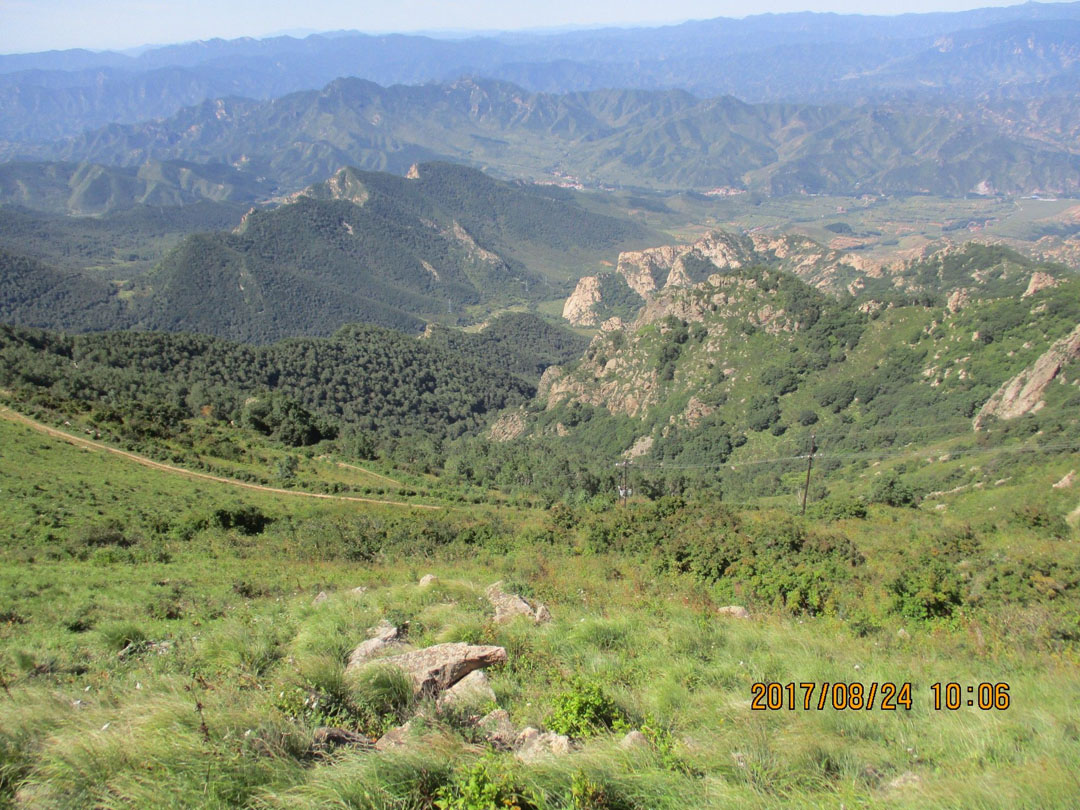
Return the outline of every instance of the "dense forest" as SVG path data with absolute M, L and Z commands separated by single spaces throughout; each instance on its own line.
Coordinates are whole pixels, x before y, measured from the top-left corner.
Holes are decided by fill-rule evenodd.
M 525 401 L 533 391 L 528 384 L 506 371 L 482 366 L 443 349 L 391 330 L 355 325 L 341 330 L 330 339 L 293 339 L 259 348 L 201 336 L 128 332 L 75 336 L 4 326 L 0 327 L 0 385 L 50 399 L 116 409 L 121 421 L 142 424 L 148 432 L 178 430 L 182 421 L 198 414 L 226 421 L 267 421 L 250 416 L 251 398 L 272 397 L 274 418 L 308 423 L 321 419 L 333 426 L 317 432 L 330 436 L 339 426 L 389 436 L 418 433 L 439 439 L 477 430 L 491 412 Z M 278 431 L 289 444 L 286 431 L 277 426 L 266 432 Z

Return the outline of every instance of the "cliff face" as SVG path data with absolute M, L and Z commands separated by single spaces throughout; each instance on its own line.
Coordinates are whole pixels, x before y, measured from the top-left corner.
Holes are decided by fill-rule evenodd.
M 562 313 L 563 318 L 576 326 L 595 326 L 598 321 L 597 305 L 601 302 L 601 287 L 599 278 L 595 276 L 587 276 L 580 279 L 573 292 L 565 301 Z
M 758 265 L 790 272 L 812 286 L 831 294 L 841 294 L 857 284 L 863 276 L 880 277 L 882 268 L 864 259 L 831 249 L 803 236 L 740 235 L 716 230 L 691 245 L 666 246 L 620 253 L 615 273 L 637 297 L 647 304 L 663 291 L 672 288 L 686 288 L 704 282 L 711 275 Z M 602 283 L 602 277 L 590 276 L 582 279 L 564 307 L 563 317 L 577 326 L 594 326 L 605 318 L 610 302 L 606 300 L 605 288 L 616 289 Z

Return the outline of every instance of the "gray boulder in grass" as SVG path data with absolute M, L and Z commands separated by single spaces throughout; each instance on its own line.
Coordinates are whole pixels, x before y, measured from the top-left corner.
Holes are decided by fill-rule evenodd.
M 380 665 L 398 667 L 411 679 L 415 695 L 437 695 L 455 684 L 473 671 L 507 662 L 507 654 L 504 648 L 495 646 L 477 645 L 456 642 L 437 645 L 379 659 Z
M 403 640 L 404 632 L 399 628 L 393 626 L 384 621 L 374 628 L 375 635 L 358 645 L 350 655 L 346 670 L 347 672 L 356 669 L 372 660 L 396 651 L 401 651 L 408 646 Z

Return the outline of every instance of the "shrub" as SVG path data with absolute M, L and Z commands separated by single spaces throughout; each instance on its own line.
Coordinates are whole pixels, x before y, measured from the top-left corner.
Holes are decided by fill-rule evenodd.
M 556 697 L 552 713 L 547 722 L 548 727 L 557 733 L 573 737 L 585 737 L 604 729 L 610 729 L 619 721 L 624 719 L 623 713 L 597 682 L 579 678 L 573 681 L 570 689 Z
M 539 806 L 542 800 L 533 793 L 522 788 L 496 757 L 490 756 L 480 759 L 470 766 L 457 772 L 450 784 L 444 786 L 437 791 L 435 805 L 440 810 L 530 810 Z
M 921 620 L 951 616 L 963 599 L 962 588 L 959 576 L 951 564 L 944 560 L 925 554 L 916 559 L 915 563 L 904 568 L 892 581 L 889 586 L 894 598 L 893 609 L 902 615 Z
M 875 482 L 871 491 L 870 498 L 872 502 L 881 503 L 895 507 L 913 507 L 918 504 L 920 497 L 914 488 L 909 482 L 905 481 L 895 472 L 888 472 L 881 475 Z
M 266 515 L 257 507 L 253 505 L 242 505 L 229 508 L 219 508 L 212 514 L 212 523 L 224 530 L 235 529 L 244 535 L 251 536 L 262 533 L 265 528 L 273 522 L 273 518 Z

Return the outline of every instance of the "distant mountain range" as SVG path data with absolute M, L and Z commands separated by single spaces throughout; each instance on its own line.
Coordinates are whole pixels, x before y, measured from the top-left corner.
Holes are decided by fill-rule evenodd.
M 1029 4 L 956 13 L 873 16 L 802 13 L 714 19 L 663 27 L 490 35 L 450 40 L 419 36 L 370 36 L 354 32 L 263 39 L 215 40 L 148 49 L 137 56 L 80 50 L 0 56 L 0 141 L 35 143 L 68 136 L 116 122 L 130 123 L 173 115 L 181 108 L 219 97 L 271 98 L 323 86 L 338 77 L 360 77 L 383 85 L 454 81 L 463 77 L 494 78 L 514 83 L 534 92 L 564 93 L 618 87 L 685 90 L 703 98 L 731 94 L 747 102 L 830 103 L 871 103 L 899 99 L 1043 98 L 1071 94 L 1077 79 L 1076 59 L 1080 40 L 1080 3 Z
M 771 194 L 812 193 L 1065 194 L 1080 192 L 1080 151 L 1072 137 L 1080 126 L 1080 107 L 1043 102 L 956 106 L 906 102 L 857 107 L 770 103 L 750 105 L 728 96 L 702 101 L 683 91 L 608 90 L 560 95 L 528 92 L 515 85 L 489 80 L 385 88 L 361 79 L 338 79 L 320 91 L 306 91 L 270 101 L 216 99 L 183 110 L 171 118 L 130 125 L 113 125 L 56 144 L 24 150 L 28 159 L 136 167 L 155 161 L 152 175 L 178 177 L 182 166 L 202 164 L 202 170 L 188 169 L 188 186 L 173 182 L 168 193 L 181 197 L 199 185 L 217 199 L 246 189 L 273 188 L 280 194 L 299 189 L 347 166 L 403 174 L 417 161 L 444 160 L 468 164 L 506 176 L 588 187 L 637 187 L 734 193 L 749 190 Z

